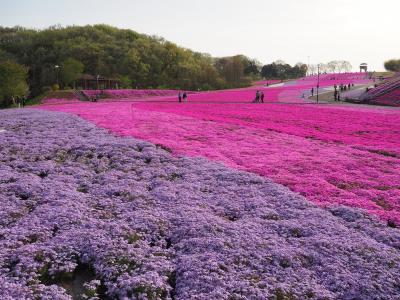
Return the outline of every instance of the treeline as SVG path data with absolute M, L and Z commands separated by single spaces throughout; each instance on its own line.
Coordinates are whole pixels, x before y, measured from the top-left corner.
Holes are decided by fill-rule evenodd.
M 277 61 L 270 64 L 264 65 L 261 70 L 261 76 L 266 79 L 291 79 L 303 77 L 307 74 L 307 68 L 308 70 L 307 64 L 299 63 L 292 67 L 292 66 L 282 61 Z
M 384 66 L 387 71 L 396 72 L 400 72 L 400 59 L 393 59 L 386 61 L 384 64 Z
M 310 65 L 309 70 L 311 74 L 316 74 L 318 71 L 318 66 L 321 73 L 336 73 L 349 72 L 352 70 L 352 66 L 350 62 L 343 60 L 334 60 L 327 63 L 321 63 L 317 65 Z
M 18 27 L 8 28 L 0 27 L 0 62 L 15 62 L 27 68 L 28 72 L 27 78 L 30 89 L 32 95 L 37 95 L 58 81 L 61 87 L 72 87 L 75 80 L 79 78 L 83 73 L 92 75 L 120 79 L 123 88 L 171 88 L 193 90 L 199 89 L 203 90 L 242 87 L 248 85 L 259 76 L 260 63 L 243 55 L 220 58 L 214 58 L 207 54 L 192 51 L 178 46 L 159 37 L 144 35 L 131 30 L 120 29 L 106 25 L 53 27 L 43 30 L 35 30 Z
M 0 108 L 4 108 L 17 103 L 18 98 L 23 98 L 27 96 L 29 92 L 29 89 L 27 84 L 28 70 L 27 68 L 21 65 L 9 60 L 0 61 Z

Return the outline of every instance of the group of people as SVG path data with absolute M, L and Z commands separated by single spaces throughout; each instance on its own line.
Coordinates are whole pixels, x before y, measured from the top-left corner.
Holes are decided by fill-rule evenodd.
M 178 94 L 178 99 L 181 104 L 182 100 L 183 102 L 187 102 L 187 94 L 184 90 L 183 94 L 180 90 Z
M 354 83 L 349 83 L 348 85 L 344 84 L 340 84 L 338 87 L 335 83 L 334 88 L 336 91 L 339 87 L 340 91 L 343 91 L 341 92 L 345 91 L 350 90 L 352 86 L 353 87 L 354 87 Z
M 25 107 L 26 103 L 26 98 L 24 97 L 18 97 L 15 99 L 13 98 L 14 103 L 18 105 L 19 108 L 24 107 Z
M 354 87 L 354 83 L 349 83 L 348 85 L 344 84 L 340 84 L 339 86 L 335 84 L 334 87 L 334 101 L 341 101 L 341 96 L 340 92 L 343 92 L 349 90 L 353 87 Z
M 339 86 L 335 84 L 334 87 L 334 101 L 340 101 L 341 99 L 340 92 L 343 92 L 349 90 L 353 87 L 354 87 L 354 83 L 349 83 L 348 85 L 344 84 L 340 84 Z M 312 87 L 310 93 L 311 91 L 311 96 L 314 96 L 314 87 Z M 304 93 L 303 96 L 304 98 Z
M 254 98 L 253 103 L 264 103 L 264 92 L 262 91 L 257 90 L 256 92 L 255 99 Z

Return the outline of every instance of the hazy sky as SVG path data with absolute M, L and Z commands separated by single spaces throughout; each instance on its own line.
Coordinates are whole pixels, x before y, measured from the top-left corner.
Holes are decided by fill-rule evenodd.
M 307 63 L 310 56 L 310 63 L 316 63 L 339 59 L 349 60 L 355 69 L 362 62 L 368 62 L 371 70 L 383 70 L 383 61 L 392 58 L 400 58 L 400 27 L 399 22 L 400 0 L 246 0 L 141 0 L 64 0 L 0 0 L 0 26 L 20 26 L 42 28 L 55 24 L 68 25 L 79 25 L 103 23 L 123 28 L 129 28 L 142 33 L 161 36 L 179 45 L 216 56 L 225 56 L 237 54 L 244 54 L 265 64 L 280 59 L 292 64 L 301 61 Z

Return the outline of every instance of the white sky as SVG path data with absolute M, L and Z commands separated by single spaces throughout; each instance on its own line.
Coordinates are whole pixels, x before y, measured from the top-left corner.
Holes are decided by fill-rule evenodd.
M 197 51 L 209 53 L 214 56 L 225 56 L 237 54 L 243 54 L 265 63 L 281 59 L 291 64 L 301 61 L 307 63 L 310 56 L 310 63 L 326 62 L 337 59 L 349 60 L 356 69 L 361 62 L 367 62 L 372 70 L 383 70 L 383 61 L 392 58 L 400 58 L 400 0 L 246 0 L 113 0 L 0 0 L 0 26 L 20 26 L 42 28 L 57 24 L 66 25 L 79 25 L 103 23 L 123 28 L 129 28 L 141 33 L 161 36 L 180 45 Z

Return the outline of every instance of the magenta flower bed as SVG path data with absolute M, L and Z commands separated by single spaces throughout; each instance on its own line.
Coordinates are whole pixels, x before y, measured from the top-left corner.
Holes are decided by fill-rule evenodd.
M 149 90 L 141 89 L 121 89 L 117 90 L 100 90 L 102 91 L 94 90 L 82 90 L 88 97 L 92 97 L 97 95 L 101 93 L 105 93 L 108 97 L 120 99 L 121 98 L 141 98 L 152 97 L 173 96 L 177 97 L 179 90 L 165 90 L 147 89 Z
M 268 83 L 272 84 L 281 82 L 278 80 L 268 80 L 257 82 L 255 84 L 263 84 L 260 86 L 254 86 L 246 88 L 215 91 L 200 92 L 188 91 L 188 101 L 197 102 L 250 102 L 254 100 L 256 91 L 259 90 L 263 91 L 265 95 L 265 102 L 310 102 L 302 97 L 304 93 L 307 97 L 312 87 L 316 88 L 318 80 L 316 76 L 310 76 L 298 80 L 286 82 L 279 86 L 266 87 L 262 85 Z M 105 93 L 109 98 L 114 99 L 134 100 L 161 101 L 170 102 L 177 101 L 178 94 L 179 90 L 142 90 L 131 89 L 127 90 L 105 90 L 101 91 L 95 90 L 86 90 L 82 91 L 89 97 L 97 96 L 101 92 Z M 355 73 L 341 74 L 324 74 L 320 76 L 320 88 L 334 85 L 353 83 L 367 83 L 371 80 L 365 80 L 365 74 Z
M 118 138 L 75 116 L 36 110 L 0 110 L 0 128 L 4 128 L 0 141 L 0 299 L 148 299 L 184 300 L 191 299 L 396 299 L 400 291 L 400 231 L 375 220 L 362 211 L 343 207 L 319 208 L 284 187 L 256 175 L 230 169 L 203 159 L 173 157 L 167 148 L 130 138 Z M 258 133 L 236 125 L 224 125 L 226 129 L 212 123 L 165 113 L 135 110 L 135 114 L 142 116 L 142 123 L 133 123 L 147 134 L 151 131 L 160 137 L 163 123 L 152 123 L 149 115 L 175 122 L 175 128 L 189 126 L 189 122 L 183 123 L 183 118 L 200 124 L 204 132 L 214 129 L 214 138 L 207 141 L 215 147 L 223 140 L 216 133 L 236 137 L 237 145 L 224 149 L 226 153 L 242 149 L 244 160 L 249 159 L 245 152 L 260 146 L 251 138 L 246 149 L 242 147 L 246 137 Z M 88 103 L 58 107 L 78 107 L 93 117 L 95 107 L 99 118 L 104 107 L 112 108 L 110 103 L 100 105 Z M 266 153 L 273 151 L 267 143 L 275 143 L 277 133 L 271 132 L 261 149 Z M 127 111 L 115 106 L 115 111 L 102 121 L 113 122 L 112 116 L 124 117 Z M 192 146 L 204 147 L 201 135 L 191 134 Z M 131 126 L 127 117 L 121 123 Z M 293 140 L 291 136 L 286 136 L 287 143 Z M 296 143 L 288 146 L 295 150 Z
M 371 103 L 384 105 L 395 106 L 400 106 L 400 88 L 380 96 L 372 100 Z
M 53 104 L 59 104 L 74 103 L 78 103 L 81 101 L 78 99 L 69 99 L 51 98 L 46 98 L 41 101 L 42 104 L 50 105 Z
M 400 113 L 391 109 L 365 109 L 302 105 L 213 104 L 155 104 L 108 103 L 93 105 L 88 104 L 70 105 L 43 108 L 74 113 L 120 135 L 133 136 L 164 145 L 172 149 L 175 153 L 193 156 L 201 156 L 224 163 L 228 166 L 256 173 L 270 178 L 300 193 L 310 200 L 321 205 L 340 204 L 361 208 L 386 220 L 393 220 L 400 223 Z

